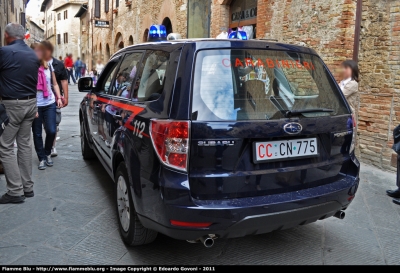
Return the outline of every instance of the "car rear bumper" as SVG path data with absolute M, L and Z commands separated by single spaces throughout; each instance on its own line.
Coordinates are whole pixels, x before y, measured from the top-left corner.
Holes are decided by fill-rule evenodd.
M 294 227 L 307 224 L 333 216 L 336 212 L 347 208 L 356 193 L 359 181 L 358 177 L 347 176 L 342 179 L 333 183 L 300 191 L 259 197 L 224 200 L 191 200 L 192 206 L 170 205 L 164 204 L 163 221 L 154 221 L 142 215 L 138 216 L 145 227 L 152 229 L 176 239 L 187 240 L 194 240 L 212 233 L 221 238 L 232 238 L 265 233 Z M 172 226 L 169 220 L 175 220 L 185 222 L 209 222 L 214 224 L 207 228 L 184 228 Z

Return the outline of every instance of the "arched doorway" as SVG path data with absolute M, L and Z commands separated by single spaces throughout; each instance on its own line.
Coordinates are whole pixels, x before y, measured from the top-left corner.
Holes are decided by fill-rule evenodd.
M 144 32 L 142 41 L 145 42 L 147 42 L 148 38 L 149 29 L 146 29 Z
M 133 45 L 134 44 L 132 34 L 129 38 L 128 43 L 128 45 Z
M 164 25 L 166 27 L 167 35 L 173 32 L 172 24 L 170 19 L 168 18 L 170 17 L 165 17 L 163 21 L 162 20 L 162 25 Z
M 124 44 L 122 35 L 119 31 L 119 33 L 117 33 L 115 40 L 115 51 L 117 51 L 123 48 L 124 48 Z
M 110 49 L 109 44 L 106 44 L 106 50 L 105 54 L 106 60 L 107 62 L 110 58 Z

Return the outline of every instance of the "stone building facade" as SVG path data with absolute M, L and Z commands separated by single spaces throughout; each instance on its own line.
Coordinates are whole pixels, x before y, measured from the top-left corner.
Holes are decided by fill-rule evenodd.
M 74 16 L 80 8 L 84 1 L 76 0 L 44 0 L 41 6 L 41 10 L 44 14 L 45 38 L 54 44 L 54 56 L 64 58 L 66 54 L 72 54 L 76 57 L 81 55 L 79 43 L 80 43 L 80 20 L 74 17 Z
M 385 169 L 393 169 L 396 165 L 396 156 L 391 149 L 393 143 L 392 138 L 392 134 L 394 127 L 400 124 L 400 11 L 400 0 L 381 1 L 369 0 L 363 0 L 362 29 L 361 34 L 360 57 L 360 65 L 362 76 L 360 88 L 359 133 L 359 144 L 362 160 Z
M 147 34 L 148 28 L 153 24 L 162 24 L 169 25 L 172 31 L 182 33 L 185 38 L 187 27 L 186 4 L 186 0 L 157 0 L 153 1 L 135 0 L 89 0 L 89 2 L 82 5 L 80 9 L 86 9 L 86 12 L 79 12 L 75 15 L 81 18 L 82 56 L 86 59 L 90 67 L 98 60 L 105 62 L 117 51 L 126 46 L 143 42 Z
M 341 62 L 347 59 L 359 59 L 361 74 L 358 115 L 358 153 L 361 160 L 385 169 L 393 169 L 395 156 L 391 149 L 393 127 L 400 123 L 400 37 L 400 0 L 220 0 L 156 0 L 152 1 L 136 0 L 89 0 L 87 12 L 84 21 L 88 38 L 84 46 L 91 61 L 100 59 L 104 62 L 120 48 L 145 41 L 146 29 L 152 24 L 166 24 L 169 31 L 178 32 L 185 38 L 216 37 L 223 32 L 239 26 L 251 26 L 256 38 L 276 40 L 280 42 L 301 44 L 315 49 L 321 56 L 339 82 L 338 68 Z M 107 22 L 107 26 L 95 25 L 95 21 Z
M 25 28 L 26 24 L 26 19 L 25 10 L 26 6 L 29 1 L 30 0 L 2 0 L 4 1 L 0 1 L 0 47 L 5 45 L 3 37 L 4 37 L 4 32 L 5 26 L 9 23 L 18 23 L 24 26 Z
M 29 46 L 30 45 L 33 43 L 37 43 L 42 41 L 45 37 L 44 29 L 37 23 L 31 18 L 27 18 L 26 28 L 29 30 L 30 37 L 26 40 L 26 42 Z

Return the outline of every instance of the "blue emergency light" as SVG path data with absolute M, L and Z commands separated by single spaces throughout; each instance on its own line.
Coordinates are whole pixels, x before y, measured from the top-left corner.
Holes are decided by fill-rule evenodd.
M 244 31 L 237 31 L 230 33 L 228 39 L 233 39 L 248 40 L 247 35 L 248 34 Z
M 149 42 L 160 41 L 165 41 L 167 38 L 167 34 L 166 27 L 163 25 L 152 25 L 149 30 L 148 35 L 148 40 Z

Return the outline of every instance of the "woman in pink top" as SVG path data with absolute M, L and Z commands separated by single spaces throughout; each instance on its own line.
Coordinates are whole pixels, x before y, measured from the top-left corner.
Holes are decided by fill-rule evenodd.
M 46 169 L 46 166 L 53 167 L 53 162 L 51 156 L 51 151 L 56 134 L 56 106 L 60 108 L 63 107 L 60 91 L 51 65 L 46 62 L 43 57 L 43 45 L 35 43 L 31 45 L 41 63 L 38 73 L 37 96 L 37 101 L 38 111 L 35 119 L 32 125 L 33 136 L 35 149 L 39 160 L 39 164 L 38 168 L 42 170 Z M 43 144 L 42 130 L 43 124 L 45 129 L 46 135 L 45 144 Z

